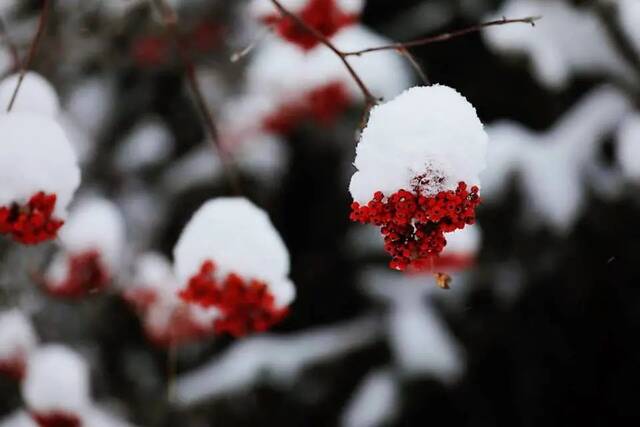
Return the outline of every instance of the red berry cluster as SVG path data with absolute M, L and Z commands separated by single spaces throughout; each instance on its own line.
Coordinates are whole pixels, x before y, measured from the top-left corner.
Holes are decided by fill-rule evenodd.
M 292 132 L 295 127 L 301 122 L 306 119 L 311 119 L 321 125 L 327 127 L 333 124 L 340 113 L 344 111 L 348 106 L 350 102 L 350 96 L 347 90 L 341 82 L 333 82 L 313 90 L 304 95 L 301 99 L 295 101 L 281 106 L 276 112 L 268 116 L 263 120 L 262 127 L 268 132 L 281 135 L 286 135 Z
M 144 326 L 145 333 L 150 341 L 157 346 L 168 348 L 172 346 L 179 345 L 199 340 L 211 335 L 212 331 L 211 329 L 195 321 L 190 311 L 186 305 L 182 304 L 172 308 L 165 325 L 159 325 L 148 318 L 145 319 Z
M 327 37 L 331 37 L 344 27 L 354 24 L 359 20 L 357 15 L 344 13 L 338 6 L 335 0 L 308 0 L 306 6 L 296 15 L 305 23 Z M 280 36 L 286 40 L 297 45 L 306 50 L 308 50 L 316 46 L 319 42 L 317 37 L 302 27 L 294 20 L 290 18 L 271 15 L 263 20 L 268 25 L 273 25 Z
M 68 271 L 67 276 L 62 283 L 53 284 L 45 283 L 48 290 L 53 295 L 66 298 L 80 298 L 92 293 L 98 292 L 109 285 L 110 277 L 108 270 L 101 260 L 99 252 L 95 250 L 91 250 L 79 254 L 70 256 L 68 260 Z
M 454 231 L 475 222 L 475 209 L 481 200 L 478 194 L 479 188 L 474 185 L 469 191 L 465 182 L 460 182 L 455 191 L 442 191 L 434 196 L 423 196 L 417 187 L 413 192 L 401 190 L 386 198 L 382 192 L 376 192 L 372 200 L 366 205 L 362 206 L 355 201 L 352 205 L 351 220 L 381 226 L 381 231 L 384 236 L 385 249 L 392 257 L 390 267 L 397 270 L 403 270 L 415 263 L 424 263 L 427 259 L 437 257 L 443 250 L 446 244 L 444 233 Z
M 73 414 L 60 411 L 51 411 L 53 412 L 41 413 L 35 412 L 31 413 L 32 419 L 41 427 L 81 427 L 82 424 L 80 418 Z
M 0 207 L 0 234 L 9 234 L 16 241 L 25 244 L 37 244 L 47 240 L 53 239 L 57 236 L 57 232 L 63 224 L 63 221 L 53 217 L 53 213 L 57 198 L 55 194 L 46 194 L 42 191 L 34 194 L 25 206 L 21 206 L 15 203 L 8 207 L 4 206 Z
M 13 356 L 0 360 L 0 375 L 2 375 L 17 381 L 19 381 L 23 379 L 26 372 L 26 364 L 25 355 L 20 354 Z
M 190 279 L 186 288 L 178 294 L 185 302 L 197 304 L 205 308 L 214 307 L 220 311 L 221 316 L 215 320 L 214 326 L 216 334 L 228 333 L 236 337 L 242 336 L 252 332 L 262 332 L 282 320 L 289 313 L 287 308 L 279 309 L 275 307 L 275 301 L 266 284 L 257 280 L 246 281 L 234 273 L 229 274 L 220 282 L 214 277 L 215 267 L 213 261 L 205 261 L 202 265 L 200 271 Z

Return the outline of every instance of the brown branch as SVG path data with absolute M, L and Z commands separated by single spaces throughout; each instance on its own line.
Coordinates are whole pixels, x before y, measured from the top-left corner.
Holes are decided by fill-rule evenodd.
M 51 4 L 50 0 L 43 0 L 42 7 L 39 19 L 36 33 L 31 43 L 26 61 L 21 65 L 19 78 L 6 111 L 10 112 L 14 104 L 23 81 L 27 71 L 31 66 L 37 52 L 41 40 L 44 33 L 50 12 Z
M 279 0 L 271 0 L 275 7 L 279 10 L 282 15 L 291 19 L 301 28 L 313 35 L 320 43 L 324 45 L 332 51 L 338 56 L 357 85 L 365 98 L 365 102 L 367 107 L 367 111 L 378 102 L 378 99 L 374 96 L 360 77 L 348 61 L 344 52 L 339 49 L 325 36 L 319 31 L 306 23 L 299 17 L 284 7 L 282 5 Z
M 240 182 L 234 163 L 230 155 L 222 145 L 220 141 L 218 130 L 214 117 L 206 102 L 198 81 L 194 63 L 189 53 L 188 47 L 184 45 L 178 31 L 178 21 L 177 14 L 165 0 L 152 0 L 161 15 L 166 31 L 175 43 L 180 60 L 185 70 L 186 77 L 197 107 L 202 115 L 205 126 L 210 139 L 223 165 L 224 171 L 232 190 L 236 194 L 242 194 Z
M 459 30 L 406 42 L 401 42 L 349 52 L 342 52 L 346 56 L 359 56 L 366 53 L 389 50 L 396 50 L 400 51 L 405 50 L 411 47 L 421 46 L 439 42 L 443 42 L 475 32 L 477 32 L 487 27 L 517 23 L 524 23 L 535 27 L 535 22 L 542 17 L 530 17 L 514 19 L 508 19 L 503 17 L 502 19 L 483 23 Z
M 430 85 L 430 80 L 427 75 L 423 68 L 418 61 L 409 50 L 405 48 L 402 48 L 397 51 L 407 59 L 422 81 L 426 85 Z

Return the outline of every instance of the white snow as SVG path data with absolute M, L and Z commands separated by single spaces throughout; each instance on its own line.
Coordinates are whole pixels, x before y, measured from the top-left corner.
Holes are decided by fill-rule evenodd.
M 387 316 L 387 338 L 393 352 L 395 362 L 400 373 L 409 377 L 429 375 L 449 383 L 456 380 L 460 375 L 464 367 L 464 355 L 463 350 L 437 313 L 436 307 L 427 297 L 444 292 L 435 285 L 431 276 L 419 275 L 408 275 L 380 268 L 372 268 L 364 271 L 360 280 L 369 294 L 388 303 L 389 309 Z M 451 296 L 447 290 L 447 299 Z
M 12 359 L 16 357 L 27 357 L 30 352 L 36 347 L 38 340 L 34 329 L 29 318 L 23 312 L 18 309 L 11 309 L 6 311 L 0 312 L 0 362 Z
M 572 6 L 567 1 L 549 0 L 510 0 L 499 10 L 486 20 L 498 19 L 502 17 L 519 18 L 530 16 L 541 16 L 534 29 L 524 24 L 495 26 L 485 29 L 484 36 L 489 46 L 499 52 L 507 53 L 511 52 L 522 53 L 529 57 L 534 74 L 540 82 L 551 88 L 562 88 L 568 83 L 573 74 L 584 75 L 601 73 L 627 76 L 629 72 L 621 58 L 615 53 L 615 49 L 597 16 L 585 7 L 581 8 Z
M 281 307 L 289 304 L 295 296 L 295 289 L 293 284 L 288 278 L 290 266 L 289 254 L 281 238 L 271 223 L 267 214 L 245 198 L 218 198 L 206 202 L 193 216 L 185 227 L 174 249 L 174 260 L 176 274 L 181 283 L 186 284 L 190 277 L 196 274 L 205 260 L 212 260 L 218 268 L 217 273 L 221 278 L 232 272 L 246 279 L 256 279 L 264 281 L 268 286 L 276 301 L 276 305 Z
M 617 144 L 616 155 L 617 161 L 620 166 L 625 177 L 633 182 L 640 183 L 640 113 L 635 112 L 625 118 L 617 133 Z
M 366 204 L 377 190 L 388 196 L 401 189 L 411 190 L 413 186 L 411 182 L 417 176 L 424 174 L 428 177 L 443 178 L 443 183 L 421 187 L 423 194 L 434 194 L 443 190 L 454 190 L 461 180 L 470 185 L 479 185 L 479 174 L 485 167 L 487 136 L 473 106 L 455 90 L 445 86 L 436 85 L 409 89 L 393 100 L 373 108 L 367 126 L 363 131 L 356 150 L 355 166 L 357 170 L 351 179 L 350 190 L 354 200 Z
M 64 217 L 66 208 L 80 183 L 80 173 L 75 155 L 63 130 L 53 119 L 39 114 L 20 112 L 13 112 L 9 114 L 0 115 L 0 133 L 2 137 L 3 154 L 0 158 L 0 205 L 7 206 L 14 202 L 25 203 L 31 196 L 40 191 L 57 194 L 57 201 L 54 214 L 59 217 Z
M 22 385 L 22 393 L 26 404 L 29 409 L 40 412 L 61 411 L 79 415 L 90 406 L 89 367 L 79 354 L 62 345 L 53 344 L 41 347 L 32 353 L 28 360 L 27 374 Z
M 169 129 L 162 121 L 156 118 L 146 118 L 135 126 L 124 138 L 115 154 L 116 167 L 120 170 L 130 172 L 142 168 L 155 165 L 167 159 L 170 155 L 173 149 L 174 141 Z
M 442 254 L 442 256 L 452 255 L 475 256 L 480 248 L 482 237 L 480 226 L 476 223 L 476 224 L 466 226 L 462 229 L 451 232 L 446 234 L 447 243 Z
M 123 260 L 126 234 L 124 220 L 117 206 L 107 199 L 93 196 L 82 200 L 72 209 L 64 227 L 60 230 L 59 237 L 61 243 L 66 252 L 71 255 L 76 255 L 93 250 L 97 250 L 103 261 L 112 273 L 118 270 Z
M 369 318 L 365 318 L 343 324 L 309 330 L 295 334 L 280 336 L 265 334 L 237 341 L 221 355 L 191 372 L 179 376 L 176 385 L 176 400 L 179 405 L 188 406 L 211 399 L 243 391 L 264 379 L 274 385 L 289 387 L 305 368 L 338 358 L 342 355 L 371 344 L 379 335 L 375 320 Z
M 101 77 L 91 77 L 79 82 L 70 90 L 64 103 L 64 108 L 77 125 L 82 127 L 91 138 L 96 138 L 104 125 L 113 107 L 114 99 L 113 88 L 114 84 L 111 80 Z
M 56 117 L 60 110 L 60 102 L 57 94 L 54 88 L 44 77 L 37 73 L 29 71 L 25 75 L 12 108 L 11 112 L 22 112 L 39 113 L 54 118 Z M 9 104 L 17 85 L 19 78 L 19 74 L 13 74 L 0 81 L 0 111 L 5 112 Z
M 19 410 L 6 417 L 0 420 L 0 427 L 38 427 L 38 425 L 25 410 Z
M 491 142 L 489 146 L 488 167 L 483 174 L 483 196 L 487 202 L 498 199 L 509 180 L 505 178 L 512 174 L 517 174 L 525 197 L 528 224 L 543 222 L 553 226 L 556 231 L 562 233 L 570 229 L 582 207 L 585 195 L 586 170 L 595 160 L 598 144 L 609 133 L 616 129 L 630 107 L 624 95 L 610 87 L 604 86 L 595 89 L 584 97 L 547 132 L 533 132 L 515 123 L 502 121 L 488 127 Z
M 369 373 L 363 380 L 348 403 L 344 413 L 342 415 L 341 425 L 345 427 L 377 427 L 385 425 L 393 420 L 397 413 L 399 408 L 400 393 L 398 381 L 391 369 L 387 368 L 382 368 Z
M 640 50 L 640 2 L 636 0 L 617 0 L 618 10 L 618 18 L 622 27 L 633 44 L 636 50 Z
M 355 99 L 363 99 L 362 93 L 344 65 L 336 55 L 324 45 L 319 45 L 307 52 L 274 36 L 267 39 L 258 46 L 247 68 L 247 92 L 254 94 L 259 94 L 270 99 L 277 95 L 276 102 L 281 103 L 291 102 L 314 90 L 331 83 L 342 82 Z M 381 51 L 359 56 L 354 56 L 347 59 L 374 95 L 386 99 L 391 99 L 411 85 L 412 77 L 409 66 L 401 55 L 392 51 Z M 341 30 L 330 39 L 342 51 L 351 51 L 388 44 L 392 42 L 361 25 L 354 25 Z

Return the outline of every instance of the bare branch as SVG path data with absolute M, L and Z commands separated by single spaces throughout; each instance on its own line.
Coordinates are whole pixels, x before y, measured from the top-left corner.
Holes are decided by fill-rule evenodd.
M 7 108 L 7 112 L 10 112 L 13 107 L 26 73 L 31 66 L 36 54 L 47 24 L 50 12 L 51 6 L 50 0 L 43 0 L 42 7 L 39 18 L 37 30 L 31 43 L 26 61 L 21 65 L 19 78 Z
M 207 132 L 212 143 L 221 160 L 225 173 L 233 192 L 237 194 L 242 194 L 240 183 L 234 163 L 229 154 L 220 142 L 218 130 L 213 115 L 206 102 L 197 78 L 194 63 L 189 53 L 188 47 L 185 46 L 178 32 L 178 21 L 177 14 L 165 0 L 152 0 L 154 4 L 160 13 L 167 33 L 173 40 L 176 46 L 179 57 L 185 70 L 186 77 L 197 107 L 202 115 Z
M 542 17 L 529 17 L 513 19 L 508 19 L 504 16 L 502 19 L 481 23 L 470 27 L 455 31 L 410 41 L 394 43 L 387 45 L 369 48 L 356 51 L 344 52 L 344 56 L 359 56 L 366 53 L 388 50 L 396 50 L 400 51 L 405 50 L 411 47 L 421 46 L 439 42 L 443 42 L 475 32 L 477 32 L 487 27 L 517 23 L 524 23 L 535 27 L 535 22 Z

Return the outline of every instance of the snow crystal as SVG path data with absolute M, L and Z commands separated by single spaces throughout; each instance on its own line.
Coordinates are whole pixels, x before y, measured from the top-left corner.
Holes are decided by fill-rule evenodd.
M 80 171 L 78 167 L 76 157 L 62 128 L 51 118 L 38 114 L 22 112 L 13 112 L 9 114 L 0 115 L 0 134 L 2 134 L 3 154 L 0 158 L 0 206 L 9 206 L 13 203 L 25 204 L 30 197 L 39 192 L 57 195 L 54 216 L 64 217 L 69 203 L 80 182 Z
M 511 17 L 542 16 L 534 28 L 524 25 L 506 25 L 487 28 L 484 32 L 485 39 L 491 47 L 502 52 L 523 52 L 530 57 L 533 70 L 539 81 L 552 88 L 559 88 L 565 86 L 573 74 L 614 73 L 620 75 L 629 75 L 628 69 L 616 52 L 599 19 L 588 9 L 571 6 L 568 2 L 553 0 L 512 0 L 505 3 L 502 9 L 488 19 L 498 19 L 504 16 Z
M 15 357 L 26 357 L 29 353 L 37 344 L 37 337 L 34 329 L 28 317 L 21 311 L 17 309 L 12 309 L 0 313 L 0 362 L 11 359 Z
M 478 174 L 484 169 L 487 136 L 473 106 L 459 93 L 447 86 L 435 85 L 409 89 L 393 100 L 372 109 L 367 127 L 363 131 L 356 150 L 356 158 L 354 164 L 357 169 L 351 180 L 350 191 L 355 201 L 367 204 L 377 190 L 388 196 L 402 189 L 412 189 L 415 185 L 415 178 L 427 175 L 427 185 L 421 185 L 421 191 L 426 195 L 433 195 L 444 190 L 455 190 L 459 182 L 464 182 L 471 186 L 479 184 Z
M 640 113 L 635 113 L 626 117 L 617 134 L 617 144 L 616 157 L 625 177 L 637 183 L 640 182 Z
M 390 369 L 379 369 L 368 374 L 359 385 L 342 416 L 342 420 L 341 425 L 345 427 L 375 427 L 388 424 L 395 417 L 399 408 L 399 397 L 400 392 L 399 387 L 398 380 Z
M 56 117 L 60 110 L 60 102 L 56 92 L 52 85 L 42 76 L 34 72 L 26 72 L 19 91 L 12 108 L 11 112 L 24 112 L 37 113 L 52 117 Z M 19 74 L 14 74 L 7 77 L 0 82 L 0 111 L 5 111 L 11 100 L 17 85 L 19 78 Z
M 255 279 L 265 282 L 279 307 L 288 305 L 295 297 L 295 289 L 288 277 L 290 265 L 288 252 L 282 240 L 270 221 L 266 213 L 244 198 L 219 198 L 205 203 L 193 216 L 184 229 L 174 249 L 175 272 L 180 281 L 185 284 L 193 276 L 198 273 L 204 261 L 210 260 L 214 262 L 220 275 L 224 277 L 230 273 L 235 273 L 246 279 Z
M 29 409 L 34 411 L 43 413 L 57 411 L 79 415 L 90 405 L 89 368 L 85 361 L 76 353 L 68 348 L 61 345 L 48 345 L 38 349 L 29 357 L 27 374 L 22 386 L 23 397 Z

